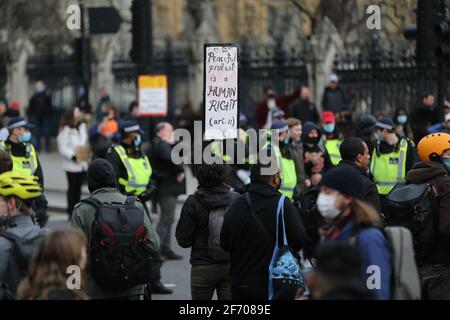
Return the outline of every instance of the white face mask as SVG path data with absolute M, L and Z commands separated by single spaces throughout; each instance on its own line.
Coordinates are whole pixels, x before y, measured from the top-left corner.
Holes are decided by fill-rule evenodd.
M 274 109 L 276 106 L 276 102 L 274 98 L 270 98 L 269 100 L 268 98 L 267 105 L 269 109 Z
M 340 210 L 335 207 L 336 196 L 332 195 L 328 195 L 323 193 L 320 193 L 317 200 L 317 207 L 322 216 L 326 219 L 331 220 L 335 219 L 340 213 Z

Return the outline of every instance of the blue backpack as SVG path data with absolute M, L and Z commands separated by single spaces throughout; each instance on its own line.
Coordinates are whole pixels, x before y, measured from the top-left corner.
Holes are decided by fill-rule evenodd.
M 305 290 L 305 283 L 299 257 L 288 245 L 285 228 L 284 209 L 285 196 L 283 194 L 279 200 L 277 209 L 276 226 L 276 241 L 269 268 L 268 299 L 271 300 L 293 300 L 298 290 Z M 252 215 L 254 216 L 260 226 L 272 237 L 273 237 L 264 226 L 254 211 L 251 205 L 249 194 L 246 192 L 246 199 L 250 207 Z M 281 247 L 279 241 L 279 225 L 280 217 L 282 221 L 283 235 L 283 242 Z

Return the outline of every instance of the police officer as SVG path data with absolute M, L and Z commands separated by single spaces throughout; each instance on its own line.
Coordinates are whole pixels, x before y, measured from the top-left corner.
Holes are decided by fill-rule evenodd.
M 325 134 L 323 137 L 325 140 L 324 145 L 325 143 L 325 148 L 328 153 L 330 157 L 331 162 L 333 166 L 337 166 L 342 159 L 339 150 L 339 148 L 342 143 L 342 141 L 336 132 L 335 120 L 335 116 L 333 112 L 329 111 L 324 111 L 322 117 L 322 127 Z
M 272 153 L 276 158 L 280 173 L 281 177 L 281 184 L 279 192 L 292 199 L 294 195 L 297 184 L 297 176 L 295 164 L 294 160 L 290 151 L 289 144 L 289 128 L 287 122 L 284 120 L 280 120 L 273 123 L 271 127 L 273 134 L 277 135 L 278 139 L 278 145 L 270 145 Z
M 147 208 L 144 202 L 150 199 L 152 194 L 155 189 L 155 185 L 152 180 L 152 168 L 148 157 L 141 150 L 142 135 L 144 132 L 135 120 L 126 120 L 121 122 L 120 127 L 120 143 L 112 146 L 108 151 L 106 155 L 106 160 L 110 162 L 116 174 L 117 180 L 117 186 L 122 193 L 136 196 L 144 203 L 144 207 L 148 214 Z M 150 285 L 152 293 L 163 294 L 169 294 L 173 291 L 164 286 L 160 281 L 161 277 L 160 270 L 163 262 L 157 254 L 153 258 L 153 268 L 152 277 Z
M 380 196 L 387 196 L 397 183 L 405 182 L 406 173 L 410 170 L 414 163 L 418 161 L 417 153 L 413 143 L 407 138 L 398 136 L 395 131 L 395 126 L 393 122 L 390 118 L 382 118 L 375 123 L 375 137 L 377 144 L 373 152 L 371 160 L 370 171 L 374 178 Z
M 10 121 L 7 126 L 9 133 L 8 140 L 0 142 L 0 148 L 6 151 L 11 157 L 13 164 L 13 171 L 24 174 L 38 177 L 38 181 L 42 188 L 44 184 L 43 172 L 34 146 L 30 143 L 31 137 L 31 133 L 30 131 L 34 126 L 26 121 L 23 117 L 13 117 Z M 32 206 L 37 222 L 42 226 L 44 226 L 48 218 L 46 211 L 47 207 L 47 201 L 42 194 L 38 199 L 33 200 Z

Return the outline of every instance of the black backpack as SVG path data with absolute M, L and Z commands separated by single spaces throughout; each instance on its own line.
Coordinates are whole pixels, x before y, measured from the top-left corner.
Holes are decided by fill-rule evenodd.
M 424 258 L 430 253 L 435 244 L 437 233 L 437 221 L 438 215 L 436 214 L 437 202 L 437 192 L 432 183 L 411 184 L 401 183 L 396 185 L 393 189 L 382 202 L 382 210 L 384 217 L 384 222 L 386 226 L 403 226 L 410 230 L 413 237 L 414 250 L 416 258 Z
M 82 202 L 90 204 L 96 208 L 95 220 L 92 226 L 92 231 L 91 240 L 89 246 L 89 262 L 88 269 L 93 278 L 98 285 L 103 288 L 113 290 L 121 290 L 148 283 L 150 279 L 151 261 L 150 255 L 152 250 L 147 247 L 145 243 L 148 239 L 144 224 L 144 216 L 140 209 L 135 205 L 136 197 L 127 197 L 125 203 L 103 203 L 94 198 L 90 197 L 82 200 Z
M 9 261 L 2 263 L 8 263 L 8 267 L 5 275 L 4 276 L 4 282 L 2 285 L 2 291 L 5 296 L 11 295 L 15 295 L 16 290 L 20 283 L 26 276 L 28 272 L 28 268 L 34 255 L 37 251 L 44 235 L 44 231 L 42 229 L 35 238 L 29 239 L 25 239 L 7 231 L 0 232 L 0 237 L 4 237 L 10 241 L 12 245 Z

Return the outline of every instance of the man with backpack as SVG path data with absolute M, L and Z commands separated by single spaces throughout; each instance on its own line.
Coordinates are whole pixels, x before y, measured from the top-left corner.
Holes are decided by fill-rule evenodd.
M 230 186 L 224 183 L 229 171 L 227 165 L 217 164 L 202 164 L 196 170 L 196 176 L 200 184 L 194 194 L 190 195 L 184 203 L 176 230 L 176 238 L 180 246 L 184 248 L 191 247 L 191 292 L 193 300 L 211 300 L 215 291 L 219 300 L 230 300 L 229 254 L 220 248 L 220 234 L 225 213 L 231 204 L 240 195 L 230 190 Z
M 20 282 L 26 275 L 30 263 L 34 254 L 37 250 L 43 237 L 47 234 L 47 229 L 41 229 L 33 223 L 32 216 L 31 200 L 40 196 L 42 192 L 37 177 L 27 175 L 12 171 L 8 171 L 0 174 L 0 282 L 1 287 L 0 291 L 8 290 L 10 297 L 14 296 L 17 288 Z M 6 296 L 5 292 L 0 295 Z
M 110 163 L 103 159 L 96 159 L 90 166 L 88 170 L 88 187 L 91 194 L 88 198 L 84 199 L 75 206 L 71 222 L 72 226 L 81 230 L 85 233 L 89 244 L 89 254 L 87 288 L 87 294 L 93 299 L 121 299 L 138 300 L 143 297 L 145 290 L 144 285 L 150 281 L 151 257 L 159 248 L 159 239 L 154 231 L 149 218 L 139 200 L 135 197 L 128 197 L 122 194 L 116 187 L 116 176 Z
M 415 215 L 407 223 L 411 228 L 416 244 L 416 257 L 422 284 L 422 291 L 424 299 L 443 299 L 450 300 L 450 179 L 449 175 L 450 171 L 450 134 L 442 133 L 427 135 L 418 143 L 418 151 L 421 162 L 417 163 L 408 174 L 406 178 L 409 186 L 414 185 L 419 188 L 423 185 L 426 191 L 419 197 L 425 200 L 410 203 L 415 208 L 409 211 Z M 401 213 L 397 206 L 397 212 L 393 212 L 394 216 Z M 408 196 L 403 191 L 403 198 Z
M 251 167 L 251 183 L 248 192 L 234 201 L 225 215 L 221 235 L 221 248 L 230 253 L 231 299 L 236 300 L 266 300 L 270 298 L 269 293 L 270 286 L 269 275 L 269 268 L 273 259 L 277 230 L 277 210 L 280 205 L 281 193 L 278 191 L 282 183 L 280 174 L 277 168 L 272 172 L 270 164 L 257 163 Z M 290 200 L 283 197 L 284 217 L 286 229 L 286 239 L 289 246 L 293 251 L 300 251 L 306 240 L 306 233 L 300 215 Z M 277 161 L 272 157 L 272 165 Z M 291 298 L 294 299 L 295 292 Z M 283 240 L 282 236 L 278 238 Z

